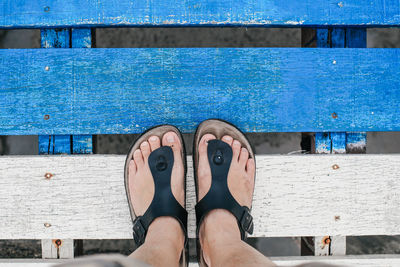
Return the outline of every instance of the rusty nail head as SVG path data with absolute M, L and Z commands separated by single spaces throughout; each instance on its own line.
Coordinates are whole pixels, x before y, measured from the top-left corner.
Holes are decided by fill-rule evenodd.
M 46 173 L 45 176 L 46 179 L 51 179 L 53 175 L 52 173 Z
M 44 117 L 44 120 L 49 120 L 50 116 L 46 114 Z
M 53 242 L 57 249 L 58 248 L 62 245 L 62 240 L 58 239 L 54 239 L 56 240 L 53 240 Z
M 47 5 L 44 9 L 45 12 L 49 12 L 50 11 L 50 7 L 48 6 Z
M 337 164 L 334 164 L 332 167 L 332 169 L 336 170 L 340 168 L 339 167 Z
M 51 227 L 51 224 L 49 223 L 44 223 L 44 226 L 47 228 Z
M 335 217 L 335 221 L 339 221 L 340 220 L 340 216 L 335 216 L 334 219 Z
M 47 71 L 49 71 L 50 67 L 48 66 L 46 66 L 45 69 Z
M 323 238 L 323 243 L 327 245 L 328 244 L 330 244 L 331 240 L 329 236 L 327 236 Z
M 338 118 L 338 116 L 336 112 L 333 112 L 331 115 L 333 116 L 331 117 L 335 119 Z

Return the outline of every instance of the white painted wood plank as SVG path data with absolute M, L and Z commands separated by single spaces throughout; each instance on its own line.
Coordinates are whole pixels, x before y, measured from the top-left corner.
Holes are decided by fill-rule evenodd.
M 391 235 L 400 234 L 400 155 L 321 155 L 257 156 L 257 175 L 253 211 L 255 227 L 254 236 L 316 236 L 325 234 L 330 235 Z M 125 156 L 105 155 L 69 155 L 65 156 L 36 156 L 0 157 L 0 239 L 42 239 L 46 238 L 97 239 L 132 239 L 130 216 L 126 199 L 123 178 L 123 171 Z M 191 159 L 189 157 L 188 186 L 189 233 L 192 238 L 195 234 L 194 209 L 194 192 Z M 45 178 L 46 173 L 53 175 L 49 180 Z
M 396 267 L 400 266 L 400 255 L 395 255 L 390 254 L 386 255 L 367 255 L 345 256 L 338 256 L 320 257 L 316 256 L 298 257 L 272 257 L 271 260 L 278 265 L 289 266 L 294 266 L 298 264 L 302 264 L 312 262 L 335 264 L 340 266 L 369 267 Z M 58 263 L 63 263 L 67 260 L 58 260 L 50 259 L 52 260 L 32 259 L 0 259 L 0 266 L 5 267 L 14 267 L 18 266 L 35 267 L 48 267 Z M 199 265 L 195 262 L 190 262 L 189 267 L 196 267 Z
M 41 240 L 42 254 L 42 258 L 47 259 L 65 259 L 74 258 L 74 240 L 70 239 L 43 239 Z

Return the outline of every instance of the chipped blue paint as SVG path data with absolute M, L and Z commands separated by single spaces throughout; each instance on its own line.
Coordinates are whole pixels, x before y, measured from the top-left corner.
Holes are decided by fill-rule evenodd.
M 315 133 L 315 153 L 320 154 L 330 154 L 331 152 L 332 146 L 332 142 L 330 137 L 330 133 L 326 133 L 318 132 L 320 133 Z
M 0 134 L 10 135 L 33 134 L 84 134 L 139 133 L 151 126 L 164 123 L 176 124 L 183 132 L 192 132 L 201 120 L 214 117 L 229 120 L 247 132 L 400 131 L 400 49 L 390 49 L 244 48 L 86 49 L 61 49 L 9 49 L 0 51 Z M 334 111 L 338 117 L 332 118 Z M 50 115 L 46 121 L 44 115 Z M 45 66 L 51 67 L 46 72 Z
M 335 25 L 386 26 L 400 25 L 400 5 L 399 1 L 348 0 L 344 1 L 308 0 L 304 1 L 292 0 L 285 1 L 279 0 L 232 0 L 226 1 L 198 0 L 179 1 L 169 0 L 159 0 L 143 1 L 121 0 L 116 1 L 106 0 L 61 0 L 43 1 L 21 0 L 2 0 L 0 4 L 0 28 L 21 28 L 70 27 L 129 26 L 305 26 Z

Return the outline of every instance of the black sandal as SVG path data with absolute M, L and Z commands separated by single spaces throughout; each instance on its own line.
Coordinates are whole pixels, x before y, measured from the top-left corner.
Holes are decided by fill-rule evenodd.
M 245 240 L 248 234 L 253 234 L 253 219 L 250 213 L 250 207 L 240 205 L 233 197 L 229 190 L 227 180 L 229 170 L 232 157 L 232 147 L 220 140 L 223 136 L 228 135 L 239 141 L 249 152 L 249 158 L 255 158 L 254 151 L 244 134 L 235 126 L 225 121 L 214 119 L 203 121 L 198 127 L 194 139 L 193 158 L 195 183 L 196 187 L 196 197 L 197 203 L 195 207 L 196 214 L 197 234 L 197 239 L 199 236 L 199 231 L 202 221 L 209 212 L 215 209 L 225 209 L 233 214 L 237 220 L 241 235 L 241 239 Z M 212 176 L 212 184 L 207 194 L 199 201 L 198 200 L 197 170 L 199 157 L 198 152 L 198 148 L 200 140 L 206 134 L 213 134 L 217 138 L 208 142 L 207 152 Z M 199 262 L 201 266 L 206 266 L 200 250 L 200 245 L 198 242 L 198 252 Z
M 176 133 L 182 145 L 182 156 L 184 167 L 185 195 L 186 195 L 186 157 L 185 148 L 182 135 L 178 129 L 171 125 L 161 125 L 150 129 L 143 133 L 132 145 L 126 159 L 124 175 L 126 192 L 130 210 L 131 217 L 133 222 L 133 238 L 137 248 L 144 243 L 148 228 L 154 219 L 163 216 L 168 216 L 176 218 L 181 226 L 185 235 L 185 243 L 180 262 L 181 266 L 187 266 L 188 262 L 188 252 L 187 245 L 188 241 L 187 230 L 187 214 L 186 207 L 182 207 L 172 194 L 171 187 L 171 176 L 174 158 L 172 149 L 168 146 L 162 146 L 150 153 L 148 161 L 149 165 L 153 177 L 155 188 L 154 196 L 152 201 L 145 213 L 141 216 L 136 216 L 131 202 L 129 188 L 129 163 L 132 158 L 134 151 L 139 148 L 141 143 L 148 140 L 152 136 L 158 136 L 161 141 L 164 134 L 171 131 Z

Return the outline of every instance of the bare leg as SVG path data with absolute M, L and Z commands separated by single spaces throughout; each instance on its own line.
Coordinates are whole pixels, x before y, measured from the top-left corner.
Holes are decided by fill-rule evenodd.
M 208 266 L 277 266 L 269 260 L 269 259 L 241 240 L 240 233 L 236 219 L 230 212 L 223 210 L 214 210 L 207 215 L 202 224 L 200 230 L 200 241 L 203 252 L 203 256 L 205 261 Z M 228 186 L 232 195 L 240 205 L 245 205 L 251 208 L 252 197 L 254 185 L 255 163 L 253 159 L 249 159 L 249 154 L 247 149 L 241 147 L 240 143 L 229 136 L 224 136 L 222 140 L 232 146 L 233 156 L 232 161 L 228 175 Z M 210 134 L 206 134 L 199 143 L 199 166 L 198 170 L 199 188 L 199 199 L 203 198 L 208 191 L 211 185 L 211 172 L 208 161 L 207 154 L 207 145 L 208 141 L 216 137 Z
M 131 254 L 130 257 L 134 258 L 147 263 L 153 266 L 178 266 L 180 257 L 184 246 L 184 236 L 181 227 L 177 221 L 170 217 L 160 217 L 153 222 L 150 227 L 144 244 Z
M 163 136 L 162 140 L 155 136 L 150 137 L 149 140 L 142 143 L 139 149 L 134 152 L 133 157 L 129 165 L 129 183 L 133 207 L 137 215 L 143 215 L 152 201 L 154 194 L 154 183 L 148 163 L 148 158 L 150 153 L 161 146 L 170 146 L 174 154 L 174 165 L 172 170 L 171 183 L 172 192 L 174 196 L 183 207 L 184 203 L 184 169 L 181 154 L 182 147 L 177 136 L 174 132 L 168 132 Z M 178 266 L 180 257 L 184 246 L 184 236 L 183 231 L 178 221 L 171 217 L 159 217 L 153 221 L 149 227 L 147 235 L 144 244 L 129 256 L 154 266 Z

